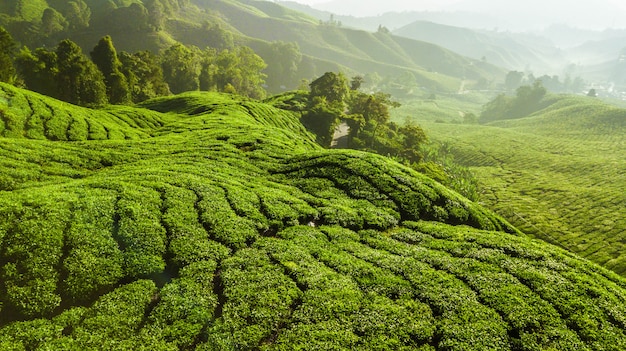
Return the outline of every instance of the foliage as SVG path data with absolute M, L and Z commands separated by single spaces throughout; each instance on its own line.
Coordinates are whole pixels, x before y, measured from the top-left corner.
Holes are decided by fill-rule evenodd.
M 538 110 L 542 107 L 541 103 L 547 92 L 540 81 L 538 80 L 533 83 L 533 86 L 521 86 L 517 88 L 515 97 L 509 97 L 503 94 L 498 95 L 495 99 L 485 105 L 479 119 L 481 123 L 485 123 L 497 120 L 519 118 L 529 115 Z
M 58 71 L 54 79 L 55 81 L 59 99 L 68 102 L 79 105 L 102 105 L 107 102 L 106 87 L 104 83 L 104 77 L 95 64 L 84 56 L 80 47 L 71 41 L 66 39 L 60 42 L 55 50 L 57 59 Z
M 5 82 L 12 83 L 15 79 L 16 71 L 13 64 L 13 57 L 16 44 L 10 34 L 2 27 L 0 27 L 0 82 Z
M 53 52 L 42 48 L 37 49 L 34 53 L 27 49 L 23 49 L 16 60 L 21 74 L 27 87 L 35 91 L 78 105 L 104 105 L 107 101 L 106 88 L 103 76 L 95 64 L 84 56 L 81 49 L 73 42 L 67 39 L 60 42 Z
M 129 87 L 132 101 L 136 103 L 160 96 L 165 96 L 171 94 L 168 84 L 164 80 L 162 68 L 158 61 L 158 57 L 148 51 L 142 51 L 132 54 L 123 51 L 118 55 L 122 66 L 122 72 L 126 77 Z
M 349 90 L 347 78 L 342 73 L 326 72 L 320 77 L 311 82 L 310 87 L 310 93 L 311 99 L 318 97 L 323 98 L 330 107 L 342 111 L 345 107 L 345 103 L 349 96 Z
M 118 57 L 117 52 L 110 36 L 104 36 L 90 54 L 92 60 L 103 74 L 109 102 L 115 104 L 122 104 L 130 102 L 130 93 L 126 77 L 121 73 L 122 64 Z

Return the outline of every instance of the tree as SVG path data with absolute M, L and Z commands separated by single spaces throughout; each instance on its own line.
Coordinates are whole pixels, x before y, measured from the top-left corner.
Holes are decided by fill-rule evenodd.
M 199 78 L 199 84 L 200 90 L 205 91 L 217 91 L 217 76 L 219 71 L 216 60 L 218 55 L 217 50 L 207 47 L 203 53 L 201 66 L 201 70 Z
M 58 70 L 57 57 L 55 51 L 49 51 L 43 48 L 39 48 L 32 53 L 28 48 L 24 47 L 16 57 L 16 62 L 19 73 L 25 84 L 28 89 L 53 97 L 58 98 L 58 91 L 56 87 L 56 77 Z
M 428 140 L 426 133 L 419 125 L 415 124 L 411 121 L 408 121 L 404 126 L 400 127 L 398 131 L 402 139 L 402 149 L 399 155 L 411 163 L 417 163 L 421 161 L 423 157 L 419 150 L 421 145 Z
M 265 92 L 262 86 L 265 81 L 266 75 L 262 72 L 267 66 L 263 59 L 254 52 L 250 47 L 245 46 L 241 46 L 236 49 L 241 73 L 240 79 L 234 81 L 238 84 L 233 84 L 239 93 L 244 96 L 259 99 L 265 97 Z
M 210 74 L 209 69 L 213 70 L 212 82 L 203 82 L 203 85 L 215 86 L 219 91 L 223 91 L 229 84 L 238 94 L 254 98 L 261 98 L 265 96 L 265 92 L 262 86 L 264 82 L 265 74 L 261 73 L 266 66 L 265 62 L 250 48 L 245 46 L 241 46 L 231 50 L 224 50 L 217 54 L 213 63 L 216 67 L 207 66 L 206 74 Z
M 159 31 L 163 29 L 165 24 L 166 18 L 166 10 L 161 1 L 157 0 L 144 0 L 143 2 L 148 12 L 148 22 L 151 27 L 154 31 Z
M 106 86 L 107 95 L 110 103 L 117 104 L 122 104 L 130 102 L 131 98 L 127 80 L 125 76 L 121 72 L 121 63 L 119 59 L 111 37 L 108 35 L 102 38 L 90 54 L 93 61 L 102 73 L 104 75 L 104 79 Z
M 89 27 L 90 20 L 91 16 L 91 11 L 88 5 L 82 0 L 76 0 L 72 1 L 69 1 L 66 6 L 65 17 L 69 23 L 69 27 L 71 30 L 75 30 Z
M 298 83 L 297 78 L 298 69 L 302 59 L 302 54 L 296 42 L 287 43 L 287 42 L 278 41 L 270 44 L 264 56 L 268 63 L 266 71 L 267 75 L 267 83 L 270 88 L 275 91 L 285 90 L 289 87 L 296 87 Z
M 80 47 L 70 40 L 67 39 L 60 42 L 57 47 L 56 52 L 58 67 L 58 72 L 56 75 L 56 85 L 60 99 L 74 104 L 91 106 L 94 105 L 101 105 L 107 103 L 106 86 L 104 82 L 104 77 L 95 64 L 84 56 Z
M 168 84 L 171 91 L 176 94 L 181 92 L 199 90 L 200 60 L 199 49 L 195 47 L 188 47 L 181 44 L 175 44 L 163 52 L 161 56 L 161 62 L 164 79 Z
M 352 78 L 350 84 L 350 89 L 354 91 L 359 90 L 364 83 L 365 83 L 365 79 L 363 76 L 357 75 Z
M 47 8 L 43 13 L 41 20 L 40 30 L 42 34 L 48 37 L 65 30 L 68 28 L 68 21 L 64 18 L 62 14 L 52 8 Z
M 232 49 L 235 47 L 233 35 L 230 31 L 223 29 L 219 24 L 215 24 L 208 21 L 204 23 L 203 28 L 208 41 L 209 46 L 218 50 Z
M 13 62 L 13 58 L 16 44 L 11 35 L 2 27 L 0 27 L 0 81 L 4 82 L 13 83 L 16 77 L 16 71 Z
M 598 96 L 596 90 L 597 89 L 591 88 L 587 94 L 587 96 L 592 97 L 596 97 Z
M 510 71 L 506 76 L 505 81 L 505 85 L 506 89 L 512 91 L 518 88 L 522 83 L 523 77 L 524 79 L 524 74 L 523 72 L 515 71 Z
M 342 73 L 326 72 L 325 74 L 313 81 L 310 85 L 311 90 L 310 95 L 312 98 L 317 97 L 324 97 L 325 101 L 330 105 L 341 110 L 345 109 L 345 102 L 349 95 L 349 89 L 346 77 Z
M 358 93 L 350 100 L 349 110 L 350 114 L 362 116 L 365 123 L 364 127 L 371 133 L 368 138 L 370 139 L 370 147 L 372 147 L 376 138 L 377 133 L 380 127 L 384 125 L 389 121 L 390 116 L 389 107 L 398 107 L 399 103 L 391 100 L 391 95 L 380 92 L 377 93 L 371 94 Z
M 165 81 L 163 76 L 163 72 L 157 56 L 148 51 L 142 51 L 131 54 L 121 51 L 119 58 L 122 65 L 122 70 L 127 80 L 131 96 L 133 102 L 139 102 L 159 96 L 162 96 L 171 94 L 169 87 Z
M 328 147 L 331 143 L 334 130 L 340 119 L 342 112 L 332 108 L 332 106 L 327 102 L 323 96 L 316 96 L 309 100 L 309 106 L 306 112 L 301 119 L 303 125 L 317 136 L 317 141 L 320 145 Z

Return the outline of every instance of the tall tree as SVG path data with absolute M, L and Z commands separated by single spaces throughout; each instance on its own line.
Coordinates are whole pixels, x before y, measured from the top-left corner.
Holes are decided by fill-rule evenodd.
M 187 47 L 181 44 L 175 44 L 163 52 L 161 56 L 162 62 L 162 68 L 164 77 L 170 88 L 173 93 L 180 93 L 186 91 L 199 90 L 200 60 L 199 49 L 195 47 Z
M 133 102 L 139 102 L 159 96 L 170 95 L 169 85 L 164 81 L 163 72 L 157 56 L 148 51 L 142 51 L 131 54 L 122 51 L 119 56 L 122 66 L 123 72 L 127 79 Z
M 267 74 L 267 83 L 271 90 L 278 91 L 296 87 L 298 83 L 297 76 L 299 66 L 302 60 L 302 56 L 298 44 L 295 42 L 288 43 L 288 42 L 277 41 L 270 44 L 264 55 L 268 63 L 267 69 L 265 71 Z
M 262 72 L 267 66 L 263 59 L 259 56 L 250 48 L 246 46 L 240 46 L 235 49 L 239 65 L 238 70 L 240 73 L 239 77 L 236 77 L 231 83 L 237 91 L 241 95 L 258 99 L 265 97 L 265 91 L 262 86 L 264 84 L 266 75 Z
M 57 58 L 55 51 L 49 51 L 43 48 L 38 48 L 35 52 L 31 52 L 28 48 L 24 47 L 16 57 L 16 62 L 19 73 L 25 84 L 28 89 L 53 97 L 58 98 L 58 91 L 56 87 L 56 76 L 58 71 Z
M 216 55 L 214 62 L 214 66 L 206 66 L 208 70 L 213 70 L 213 80 L 212 84 L 220 91 L 236 92 L 238 94 L 254 98 L 263 98 L 265 95 L 265 91 L 262 86 L 264 83 L 265 76 L 262 72 L 266 65 L 262 58 L 255 53 L 250 47 L 242 46 L 229 50 L 223 50 Z
M 67 2 L 66 9 L 64 14 L 69 24 L 70 29 L 74 30 L 81 29 L 89 27 L 91 16 L 91 11 L 88 5 L 82 0 L 75 0 Z
M 13 83 L 15 79 L 16 75 L 16 71 L 13 62 L 13 58 L 16 46 L 16 44 L 11 35 L 2 27 L 0 27 L 0 81 L 4 82 Z
M 56 76 L 57 89 L 59 94 L 59 98 L 65 101 L 79 105 L 101 105 L 107 103 L 106 86 L 104 82 L 104 77 L 95 64 L 84 56 L 79 46 L 70 40 L 67 39 L 60 42 L 57 47 L 56 51 L 58 66 L 58 72 Z
M 102 38 L 90 54 L 93 61 L 103 74 L 108 98 L 110 103 L 117 104 L 122 104 L 130 102 L 131 98 L 127 80 L 121 71 L 122 64 L 119 59 L 111 37 L 108 35 Z
M 46 36 L 51 36 L 57 33 L 64 31 L 68 27 L 68 23 L 61 13 L 52 8 L 47 8 L 43 13 L 41 20 L 41 24 L 40 29 L 41 33 Z

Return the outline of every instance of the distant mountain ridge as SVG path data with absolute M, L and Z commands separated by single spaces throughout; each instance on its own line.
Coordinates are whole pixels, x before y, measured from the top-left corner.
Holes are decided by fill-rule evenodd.
M 444 25 L 426 21 L 417 21 L 393 31 L 394 34 L 418 40 L 431 42 L 463 55 L 477 59 L 483 59 L 496 65 L 512 70 L 528 70 L 536 72 L 557 71 L 565 60 L 561 52 L 545 39 L 535 36 L 505 32 L 483 31 Z

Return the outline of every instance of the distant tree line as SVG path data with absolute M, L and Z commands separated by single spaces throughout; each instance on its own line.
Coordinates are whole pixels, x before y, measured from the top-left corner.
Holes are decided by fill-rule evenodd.
M 535 82 L 540 81 L 542 85 L 548 90 L 552 92 L 561 93 L 571 92 L 576 93 L 582 92 L 585 86 L 585 83 L 583 79 L 579 77 L 573 78 L 568 74 L 562 82 L 558 75 L 544 75 L 536 77 L 531 73 L 526 74 L 526 73 L 518 71 L 509 71 L 505 77 L 505 81 L 504 86 L 507 91 L 512 92 L 521 86 L 526 85 L 533 85 Z
M 158 54 L 142 51 L 134 53 L 122 52 L 118 53 L 110 36 L 103 37 L 90 53 L 88 58 L 77 44 L 68 39 L 61 41 L 53 50 L 41 47 L 34 50 L 24 47 L 18 51 L 16 43 L 5 29 L 0 26 L 0 81 L 22 86 L 31 90 L 78 105 L 126 104 L 140 102 L 153 97 L 194 90 L 218 91 L 238 94 L 254 98 L 263 98 L 267 92 L 263 88 L 267 75 L 263 72 L 267 66 L 263 59 L 247 46 L 232 46 L 220 49 L 207 47 L 203 51 L 197 47 L 175 44 Z M 302 58 L 296 45 L 278 42 L 269 45 L 278 63 L 271 72 L 279 76 L 295 77 L 298 61 Z

